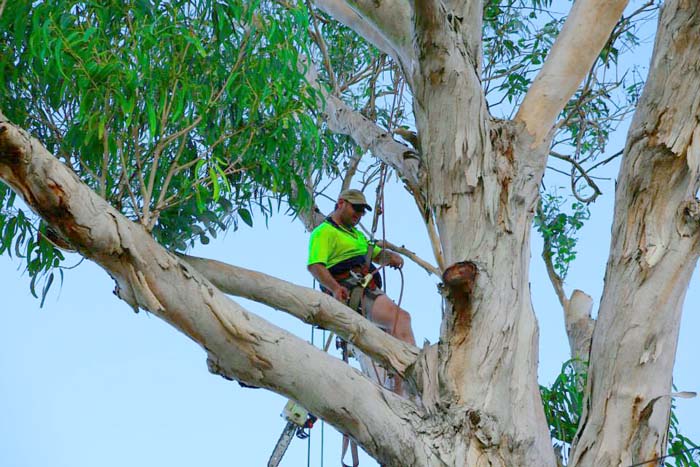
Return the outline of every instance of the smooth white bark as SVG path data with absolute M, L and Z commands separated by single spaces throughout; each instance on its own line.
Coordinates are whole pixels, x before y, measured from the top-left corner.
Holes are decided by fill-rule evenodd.
M 412 25 L 411 20 L 412 14 L 408 2 L 401 0 L 313 0 L 316 6 L 352 30 L 407 69 L 411 69 L 414 61 L 411 51 L 410 42 Z
M 429 465 L 427 448 L 416 436 L 412 423 L 420 423 L 413 404 L 381 388 L 347 365 L 283 330 L 247 311 L 226 297 L 195 270 L 158 245 L 142 227 L 125 218 L 79 180 L 73 172 L 48 153 L 39 142 L 0 117 L 0 179 L 11 186 L 33 209 L 72 243 L 82 255 L 100 264 L 116 281 L 116 294 L 133 307 L 146 309 L 174 326 L 202 346 L 208 355 L 210 371 L 254 385 L 264 387 L 296 400 L 317 415 L 353 437 L 372 455 L 390 465 L 404 465 L 407 460 L 414 465 Z
M 360 315 L 328 295 L 278 279 L 263 273 L 249 270 L 213 260 L 185 255 L 179 256 L 215 285 L 222 292 L 250 299 L 286 311 L 307 323 L 315 324 L 338 334 L 378 361 L 388 366 L 401 375 L 415 362 L 419 352 L 418 348 L 394 338 Z
M 516 121 L 524 122 L 536 145 L 543 142 L 551 130 L 556 118 L 579 86 L 595 61 L 627 4 L 629 0 L 577 0 L 573 5 L 571 11 L 544 64 L 527 93 L 516 116 Z

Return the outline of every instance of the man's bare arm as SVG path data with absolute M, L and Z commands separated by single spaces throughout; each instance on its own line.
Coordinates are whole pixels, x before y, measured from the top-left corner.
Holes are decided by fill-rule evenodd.
M 316 280 L 327 289 L 333 292 L 333 296 L 338 300 L 344 303 L 349 297 L 349 291 L 335 280 L 327 267 L 325 267 L 323 263 L 315 263 L 307 266 L 308 271 L 311 273 Z
M 387 265 L 394 268 L 401 268 L 404 263 L 403 258 L 398 254 L 394 252 L 384 249 L 382 249 L 379 254 L 375 256 L 374 261 L 375 262 L 381 265 Z

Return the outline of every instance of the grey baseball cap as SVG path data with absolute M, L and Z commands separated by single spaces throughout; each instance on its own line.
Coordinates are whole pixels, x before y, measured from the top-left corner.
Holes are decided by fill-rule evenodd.
M 354 205 L 360 205 L 364 206 L 367 210 L 371 211 L 372 209 L 370 205 L 368 204 L 364 195 L 360 190 L 354 189 L 348 189 L 341 192 L 338 198 L 345 200 L 349 202 Z

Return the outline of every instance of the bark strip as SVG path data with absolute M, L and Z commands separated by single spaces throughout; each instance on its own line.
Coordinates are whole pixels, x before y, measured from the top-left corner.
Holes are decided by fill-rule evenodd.
M 77 176 L 24 131 L 11 124 L 0 113 L 0 178 L 22 196 L 28 205 L 75 246 L 82 255 L 96 262 L 110 274 L 117 284 L 116 294 L 133 307 L 146 309 L 169 323 L 200 344 L 207 351 L 210 370 L 224 376 L 269 389 L 296 400 L 314 413 L 357 440 L 372 456 L 389 465 L 427 465 L 427 448 L 417 437 L 411 425 L 416 410 L 413 404 L 377 386 L 351 367 L 317 349 L 304 341 L 249 312 L 228 298 L 190 266 L 157 244 L 142 226 L 128 220 L 79 180 Z
M 407 368 L 415 362 L 420 350 L 391 336 L 363 317 L 330 296 L 265 274 L 213 260 L 186 255 L 178 255 L 210 281 L 222 292 L 246 298 L 283 310 L 308 323 L 315 324 L 334 332 L 346 339 L 377 361 L 388 366 L 400 375 L 404 375 Z

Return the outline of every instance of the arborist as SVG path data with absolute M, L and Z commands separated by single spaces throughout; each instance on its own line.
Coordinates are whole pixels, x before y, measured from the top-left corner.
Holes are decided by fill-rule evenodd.
M 355 189 L 347 189 L 340 193 L 334 210 L 311 234 L 309 246 L 308 269 L 326 292 L 331 294 L 338 300 L 356 309 L 360 308 L 364 316 L 398 339 L 416 345 L 411 326 L 410 315 L 398 306 L 381 291 L 381 276 L 375 272 L 372 276 L 372 280 L 363 287 L 362 280 L 370 272 L 377 270 L 372 262 L 398 269 L 403 267 L 403 258 L 396 253 L 370 244 L 364 234 L 356 228 L 362 216 L 371 209 L 363 193 Z

